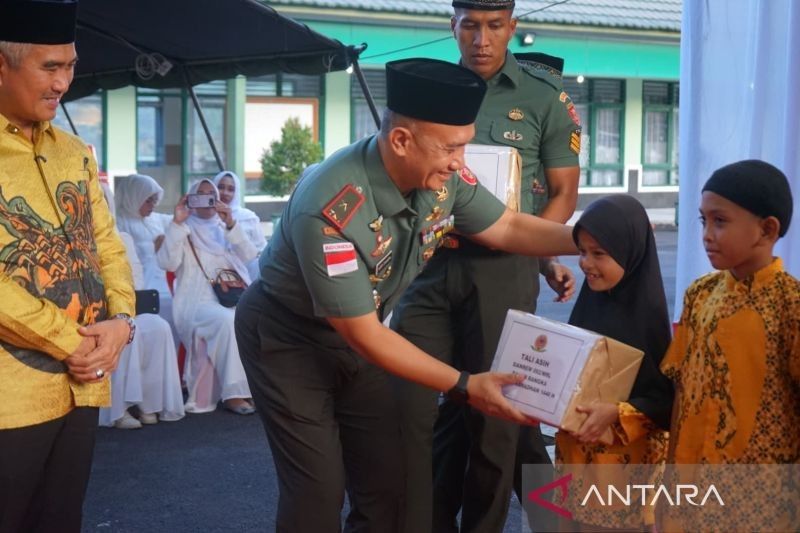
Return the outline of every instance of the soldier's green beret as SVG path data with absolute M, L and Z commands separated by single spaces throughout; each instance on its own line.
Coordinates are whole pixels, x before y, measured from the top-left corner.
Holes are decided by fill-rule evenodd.
M 391 111 L 413 118 L 436 123 L 461 126 L 474 123 L 487 88 L 485 81 L 472 71 L 459 65 L 439 60 L 420 58 L 413 58 L 386 63 L 387 106 Z
M 460 8 L 480 10 L 500 10 L 513 9 L 515 4 L 514 0 L 453 0 L 452 5 L 455 8 Z

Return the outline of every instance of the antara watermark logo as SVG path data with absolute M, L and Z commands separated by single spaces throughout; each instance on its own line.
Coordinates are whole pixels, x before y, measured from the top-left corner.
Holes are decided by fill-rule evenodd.
M 724 507 L 724 501 L 716 487 L 712 484 L 703 490 L 694 484 L 677 484 L 673 487 L 651 484 L 632 484 L 622 485 L 618 488 L 610 484 L 606 486 L 604 491 L 593 483 L 580 500 L 581 508 L 589 505 L 606 507 L 624 505 L 654 506 L 660 503 L 675 506 L 687 505 L 696 506 L 703 506 L 710 502 Z M 571 473 L 529 492 L 527 499 L 565 518 L 572 519 L 572 514 L 568 508 L 564 507 L 569 491 L 569 485 L 573 477 Z M 544 497 L 552 491 L 556 491 L 552 496 Z
M 625 485 L 624 493 L 612 485 L 608 485 L 605 501 L 596 485 L 592 484 L 581 502 L 581 506 L 585 506 L 593 497 L 600 506 L 610 506 L 615 504 L 615 498 L 620 503 L 628 506 L 637 504 L 637 499 L 640 505 L 654 506 L 659 503 L 661 498 L 671 506 L 679 506 L 683 504 L 688 504 L 694 506 L 704 506 L 712 496 L 721 507 L 725 504 L 715 486 L 711 483 L 699 503 L 694 500 L 700 495 L 701 491 L 695 484 L 677 484 L 674 488 L 674 493 L 671 493 L 668 487 L 664 485 L 641 484 Z M 635 493 L 639 492 L 638 499 Z M 652 496 L 648 497 L 652 492 Z

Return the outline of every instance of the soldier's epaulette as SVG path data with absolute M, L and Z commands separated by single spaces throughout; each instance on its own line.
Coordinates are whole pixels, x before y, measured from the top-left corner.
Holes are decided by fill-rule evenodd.
M 340 230 L 345 228 L 361 205 L 365 202 L 365 198 L 361 191 L 352 184 L 348 184 L 338 192 L 334 198 L 323 207 L 322 214 L 331 224 Z
M 534 52 L 536 53 L 521 53 L 513 54 L 521 69 L 526 73 L 549 84 L 557 90 L 561 90 L 563 86 L 562 75 L 564 60 L 561 58 L 542 53 Z

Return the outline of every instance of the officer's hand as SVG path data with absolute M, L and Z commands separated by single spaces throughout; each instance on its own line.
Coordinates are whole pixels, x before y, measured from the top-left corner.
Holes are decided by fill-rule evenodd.
M 564 265 L 554 261 L 550 261 L 546 269 L 543 273 L 549 285 L 557 294 L 553 301 L 562 303 L 567 301 L 574 295 L 576 279 L 571 269 Z
M 521 383 L 525 378 L 521 375 L 486 372 L 470 376 L 467 386 L 469 398 L 469 405 L 489 415 L 504 419 L 521 424 L 535 425 L 538 421 L 528 417 L 518 410 L 511 406 L 501 392 L 501 387 L 504 385 Z
M 177 203 L 174 209 L 174 223 L 180 224 L 184 222 L 189 217 L 191 213 L 191 209 L 187 206 L 188 199 L 188 195 L 184 195 Z

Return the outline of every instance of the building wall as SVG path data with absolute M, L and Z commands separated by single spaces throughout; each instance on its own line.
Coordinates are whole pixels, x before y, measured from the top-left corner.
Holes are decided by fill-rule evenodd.
M 678 187 L 641 187 L 643 130 L 643 110 L 642 85 L 644 80 L 678 81 L 679 73 L 679 43 L 676 35 L 664 33 L 612 31 L 551 26 L 535 28 L 520 24 L 509 48 L 515 52 L 539 51 L 562 57 L 565 61 L 564 76 L 623 79 L 625 90 L 622 152 L 624 164 L 623 183 L 617 187 L 594 187 L 581 189 L 581 206 L 601 193 L 628 192 L 637 194 L 647 206 L 673 206 Z M 373 21 L 355 20 L 321 20 L 313 14 L 286 12 L 319 32 L 348 44 L 368 43 L 368 47 L 362 54 L 360 64 L 364 69 L 381 68 L 388 61 L 407 57 L 422 56 L 457 62 L 458 51 L 449 29 L 449 21 L 444 18 L 427 18 L 423 24 L 409 19 Z M 136 89 L 129 88 L 107 93 L 105 122 L 106 140 L 104 154 L 109 174 L 128 173 L 136 169 Z M 336 72 L 325 75 L 319 110 L 319 135 L 326 156 L 353 141 L 351 74 Z M 241 78 L 227 82 L 226 127 L 226 165 L 243 176 L 244 156 L 244 122 L 247 93 L 245 80 Z M 150 170 L 167 191 L 167 204 L 174 202 L 185 188 L 186 171 L 180 166 L 185 157 L 169 157 L 164 167 Z M 185 114 L 176 98 L 164 110 L 164 120 L 171 124 L 163 141 L 173 156 L 182 154 L 187 127 L 181 127 Z M 521 35 L 535 33 L 533 46 L 521 46 Z M 417 48 L 407 48 L 418 43 L 429 43 Z

